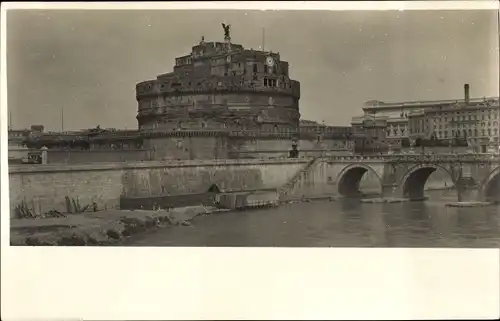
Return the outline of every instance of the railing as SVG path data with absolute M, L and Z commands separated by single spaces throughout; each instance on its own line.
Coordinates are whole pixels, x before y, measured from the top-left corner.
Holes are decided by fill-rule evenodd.
M 496 154 L 420 154 L 410 155 L 406 154 L 394 154 L 390 155 L 377 155 L 369 156 L 359 155 L 337 156 L 331 156 L 327 157 L 329 161 L 348 162 L 362 162 L 367 161 L 390 162 L 463 162 L 475 162 L 500 161 L 500 155 Z

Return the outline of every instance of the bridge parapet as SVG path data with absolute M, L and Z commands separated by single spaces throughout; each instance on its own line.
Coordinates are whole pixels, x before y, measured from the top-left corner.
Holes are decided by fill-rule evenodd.
M 388 159 L 389 162 L 404 163 L 491 163 L 500 162 L 500 158 L 499 155 L 491 154 L 420 154 L 418 155 L 391 155 L 392 157 Z
M 393 154 L 389 155 L 372 155 L 368 156 L 360 155 L 347 155 L 331 156 L 327 157 L 329 161 L 338 162 L 348 162 L 357 163 L 374 162 L 381 163 L 379 162 L 396 163 L 453 163 L 457 162 L 478 163 L 500 163 L 500 155 L 496 154 L 409 154 Z
M 363 162 L 386 162 L 390 159 L 389 155 L 372 156 L 354 155 L 335 155 L 333 156 L 329 156 L 327 157 L 329 161 L 340 162 L 350 162 L 354 163 L 358 162 L 362 163 Z

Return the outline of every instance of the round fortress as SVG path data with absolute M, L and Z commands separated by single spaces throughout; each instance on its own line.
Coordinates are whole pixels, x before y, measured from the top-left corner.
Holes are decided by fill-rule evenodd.
M 289 63 L 282 60 L 279 53 L 246 49 L 241 45 L 230 43 L 229 26 L 223 25 L 225 33 L 225 42 L 206 42 L 203 38 L 198 45 L 193 46 L 190 54 L 176 58 L 173 72 L 159 75 L 156 79 L 142 82 L 136 85 L 136 96 L 138 103 L 138 112 L 137 117 L 139 130 L 144 133 L 149 132 L 162 132 L 184 130 L 222 131 L 226 130 L 270 132 L 295 132 L 299 130 L 299 114 L 300 83 L 289 78 Z

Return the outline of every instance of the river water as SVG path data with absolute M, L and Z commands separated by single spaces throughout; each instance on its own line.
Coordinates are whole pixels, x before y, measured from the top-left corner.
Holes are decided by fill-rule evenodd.
M 194 218 L 191 226 L 179 226 L 162 228 L 127 240 L 122 245 L 129 246 L 241 246 L 264 247 L 270 246 L 285 247 L 441 247 L 500 248 L 500 207 L 464 208 L 445 207 L 446 202 L 456 201 L 455 190 L 427 192 L 428 200 L 423 202 L 415 202 L 384 204 L 366 204 L 353 199 L 345 199 L 332 202 L 326 201 L 315 201 L 307 203 L 293 203 L 274 208 L 246 211 L 221 213 Z

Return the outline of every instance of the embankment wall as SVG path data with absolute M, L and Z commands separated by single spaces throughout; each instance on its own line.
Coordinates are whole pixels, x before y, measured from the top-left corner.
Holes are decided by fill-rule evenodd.
M 13 209 L 24 201 L 33 210 L 43 213 L 51 210 L 66 211 L 66 196 L 71 199 L 78 199 L 82 206 L 96 202 L 98 209 L 119 208 L 120 196 L 141 197 L 206 193 L 214 183 L 221 190 L 258 190 L 280 187 L 293 177 L 310 159 L 288 159 L 250 160 L 211 160 L 115 163 L 73 164 L 21 165 L 9 166 L 11 216 L 15 214 Z

